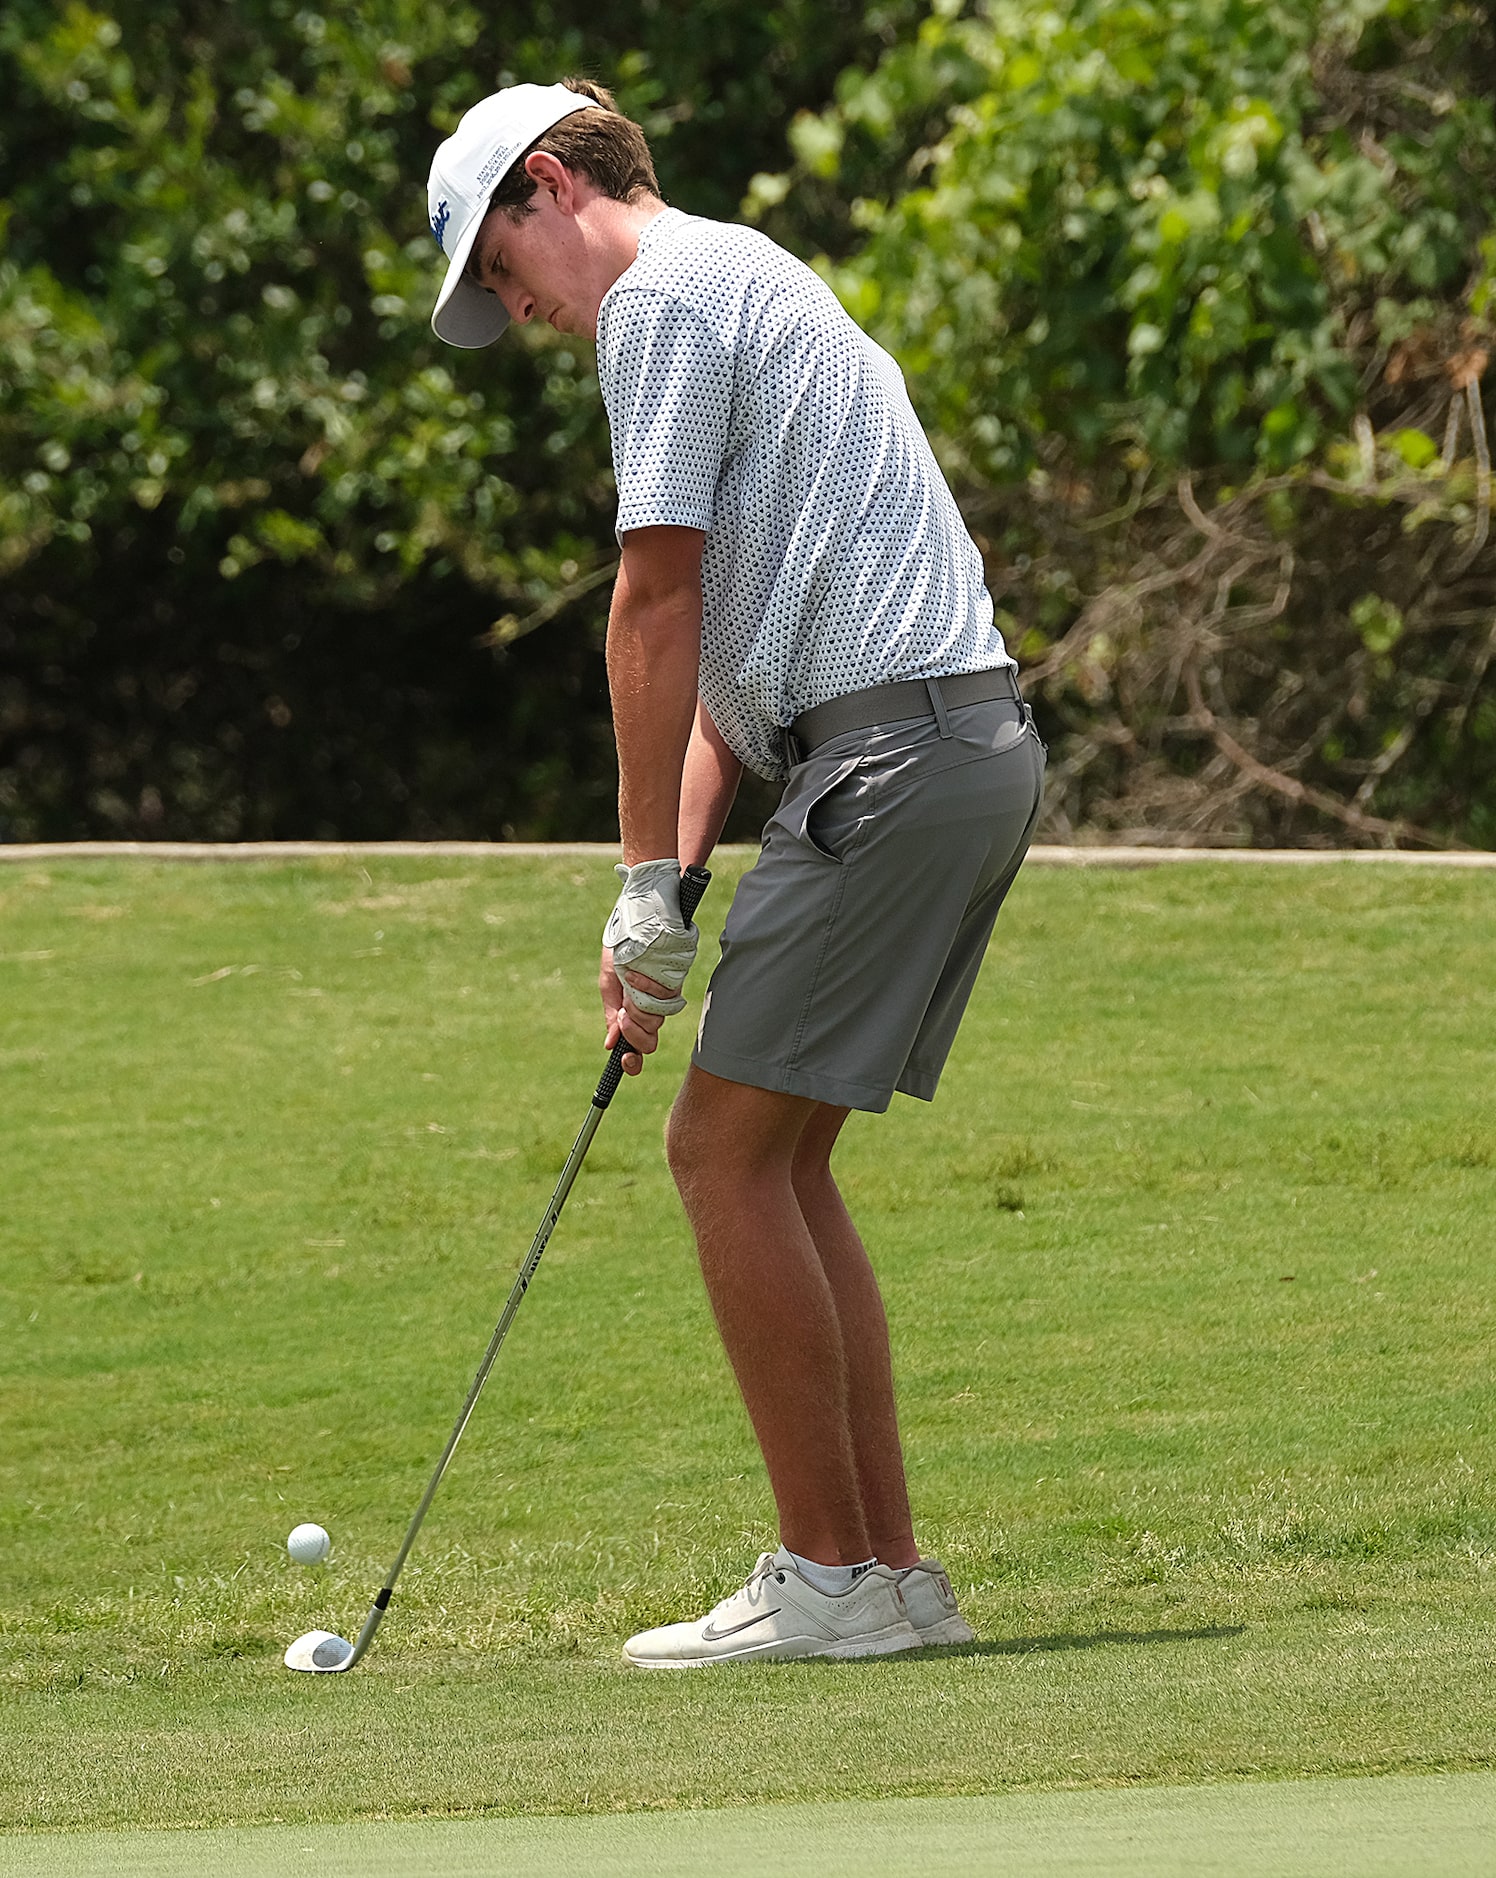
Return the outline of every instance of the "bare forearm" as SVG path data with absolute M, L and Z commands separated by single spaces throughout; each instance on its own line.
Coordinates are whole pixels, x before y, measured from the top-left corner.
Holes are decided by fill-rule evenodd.
M 686 755 L 680 804 L 678 853 L 683 867 L 705 864 L 717 842 L 739 786 L 743 766 L 723 742 L 704 706 L 699 704 Z
M 619 771 L 619 814 L 624 860 L 629 864 L 677 855 L 683 771 L 697 700 L 700 629 L 700 594 L 672 593 L 646 602 L 632 594 L 622 574 L 614 595 L 607 640 L 607 661 Z

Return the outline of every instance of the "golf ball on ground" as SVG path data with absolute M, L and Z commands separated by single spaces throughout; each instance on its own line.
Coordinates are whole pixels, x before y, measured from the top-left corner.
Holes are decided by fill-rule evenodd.
M 314 1523 L 303 1523 L 294 1528 L 287 1538 L 286 1544 L 289 1555 L 296 1562 L 310 1564 L 324 1561 L 330 1552 L 331 1538 L 324 1528 Z

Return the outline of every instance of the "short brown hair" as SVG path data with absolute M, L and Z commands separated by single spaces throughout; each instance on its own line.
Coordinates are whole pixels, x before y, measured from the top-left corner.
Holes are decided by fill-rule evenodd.
M 604 195 L 625 203 L 660 193 L 651 155 L 642 128 L 619 112 L 609 90 L 585 78 L 569 77 L 560 82 L 602 109 L 583 109 L 561 120 L 518 155 L 490 199 L 489 209 L 503 209 L 513 217 L 532 213 L 536 182 L 525 170 L 526 158 L 535 151 L 551 154 L 569 169 L 587 177 Z

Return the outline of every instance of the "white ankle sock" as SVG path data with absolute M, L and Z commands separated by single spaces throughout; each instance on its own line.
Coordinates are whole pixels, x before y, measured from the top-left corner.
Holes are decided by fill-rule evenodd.
M 785 1547 L 783 1551 L 801 1575 L 816 1589 L 827 1595 L 840 1595 L 851 1589 L 852 1585 L 877 1561 L 873 1558 L 855 1565 L 827 1565 L 806 1559 Z

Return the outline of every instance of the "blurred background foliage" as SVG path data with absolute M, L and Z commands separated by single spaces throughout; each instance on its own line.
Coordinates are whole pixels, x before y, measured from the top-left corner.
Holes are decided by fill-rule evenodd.
M 700 214 L 751 219 L 826 271 L 854 313 L 900 358 L 980 544 L 1053 753 L 1047 833 L 1161 841 L 1496 845 L 1496 611 L 1484 381 L 1496 304 L 1496 28 L 1476 0 L 1020 0 L 651 5 L 472 7 L 389 0 L 319 14 L 284 0 L 220 7 L 9 0 L 0 37 L 0 837 L 609 836 L 614 778 L 600 647 L 614 549 L 608 447 L 589 345 L 529 330 L 484 355 L 454 354 L 426 328 L 439 262 L 424 221 L 424 177 L 434 143 L 494 85 L 582 70 L 604 79 L 649 132 L 668 198 Z M 746 791 L 735 832 L 750 831 L 764 798 Z

